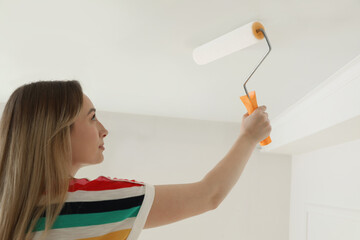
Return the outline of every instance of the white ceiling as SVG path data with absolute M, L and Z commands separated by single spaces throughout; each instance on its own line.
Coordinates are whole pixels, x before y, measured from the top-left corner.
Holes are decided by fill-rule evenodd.
M 249 91 L 256 91 L 258 104 L 268 106 L 269 119 L 273 119 L 346 64 L 360 54 L 360 2 L 356 0 L 317 1 L 313 0 L 272 1 L 266 0 L 237 1 L 233 0 L 185 0 L 181 1 L 161 0 L 133 1 L 111 0 L 63 0 L 59 1 L 41 0 L 0 0 L 0 102 L 6 102 L 11 93 L 22 84 L 40 80 L 79 80 L 98 111 L 105 111 L 228 122 L 239 122 L 246 111 L 239 97 L 245 94 L 242 83 L 268 50 L 265 41 L 206 65 L 199 66 L 192 59 L 192 49 L 252 21 L 259 21 L 263 24 L 272 47 L 272 51 L 249 81 L 247 87 Z

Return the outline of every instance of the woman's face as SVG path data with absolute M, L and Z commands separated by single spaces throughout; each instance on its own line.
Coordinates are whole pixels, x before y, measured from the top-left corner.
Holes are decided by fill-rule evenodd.
M 74 123 L 71 132 L 72 159 L 72 163 L 71 176 L 74 177 L 76 173 L 81 167 L 89 165 L 101 163 L 104 159 L 103 152 L 104 151 L 100 146 L 104 144 L 104 138 L 108 133 L 108 132 L 96 117 L 94 107 L 90 99 L 83 93 L 84 102 L 80 114 Z

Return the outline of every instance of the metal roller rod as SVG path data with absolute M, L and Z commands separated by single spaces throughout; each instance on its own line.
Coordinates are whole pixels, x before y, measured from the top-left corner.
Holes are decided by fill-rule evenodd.
M 260 62 L 249 76 L 244 84 L 244 88 L 246 93 L 248 97 L 250 102 L 251 102 L 251 101 L 250 97 L 246 88 L 246 84 L 251 77 L 263 61 L 269 53 L 271 50 L 271 46 L 268 39 L 266 33 L 265 35 L 265 31 L 261 28 L 256 32 L 261 31 L 263 33 L 267 42 L 269 49 L 268 51 Z

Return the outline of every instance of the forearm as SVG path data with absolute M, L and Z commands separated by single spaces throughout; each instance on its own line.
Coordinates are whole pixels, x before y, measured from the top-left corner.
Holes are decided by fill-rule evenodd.
M 250 139 L 247 135 L 241 134 L 236 141 L 230 150 L 222 160 L 205 176 L 202 180 L 211 193 L 215 206 L 219 205 L 228 194 L 231 190 L 238 180 L 244 169 L 257 144 Z

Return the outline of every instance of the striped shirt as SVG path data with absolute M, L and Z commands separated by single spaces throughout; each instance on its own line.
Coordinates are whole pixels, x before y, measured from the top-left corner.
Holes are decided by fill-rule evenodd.
M 144 226 L 154 198 L 154 186 L 132 180 L 120 179 L 101 176 L 96 179 L 91 181 L 86 178 L 76 179 L 71 180 L 68 191 L 68 196 L 66 202 L 49 233 L 46 240 L 58 240 L 62 239 L 71 240 L 133 240 L 137 239 Z M 40 239 L 41 234 L 45 228 L 45 216 L 44 213 L 35 226 L 33 240 Z

